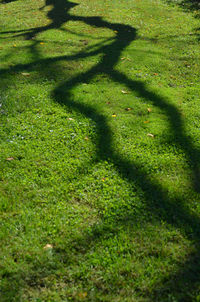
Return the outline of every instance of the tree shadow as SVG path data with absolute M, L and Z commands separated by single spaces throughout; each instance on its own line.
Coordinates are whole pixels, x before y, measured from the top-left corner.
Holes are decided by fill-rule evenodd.
M 94 106 L 82 104 L 75 101 L 71 94 L 72 89 L 83 83 L 90 82 L 97 74 L 104 74 L 110 78 L 114 82 L 124 85 L 131 91 L 161 109 L 169 119 L 170 129 L 173 134 L 174 142 L 184 153 L 191 167 L 193 174 L 193 180 L 194 190 L 200 193 L 199 179 L 200 173 L 199 164 L 200 152 L 196 149 L 192 139 L 188 138 L 181 115 L 177 108 L 165 99 L 147 88 L 143 82 L 134 80 L 129 78 L 115 68 L 120 58 L 122 51 L 128 47 L 136 38 L 136 30 L 130 26 L 118 23 L 112 23 L 105 21 L 100 17 L 87 17 L 72 15 L 68 11 L 78 4 L 63 0 L 47 0 L 45 6 L 53 5 L 52 10 L 48 13 L 51 23 L 47 26 L 32 29 L 27 32 L 21 34 L 28 39 L 32 39 L 36 38 L 38 34 L 51 29 L 60 29 L 65 22 L 72 21 L 79 21 L 96 28 L 104 28 L 112 30 L 115 35 L 112 39 L 108 40 L 109 44 L 99 44 L 97 49 L 93 50 L 90 46 L 83 51 L 71 56 L 62 56 L 54 58 L 45 59 L 41 59 L 39 54 L 35 48 L 38 42 L 34 42 L 31 49 L 34 56 L 37 60 L 29 64 L 20 64 L 15 66 L 10 70 L 17 71 L 25 69 L 29 70 L 33 70 L 36 65 L 42 66 L 63 60 L 69 61 L 84 58 L 88 58 L 101 53 L 101 61 L 89 70 L 74 77 L 57 86 L 52 93 L 52 98 L 61 105 L 79 112 L 88 118 L 94 121 L 97 127 L 98 136 L 98 140 L 96 148 L 98 161 L 105 160 L 112 163 L 118 173 L 136 187 L 141 189 L 143 193 L 147 208 L 158 219 L 163 220 L 181 230 L 189 239 L 194 241 L 196 251 L 188 257 L 188 260 L 180 266 L 179 270 L 165 280 L 161 280 L 157 285 L 154 292 L 142 293 L 154 301 L 171 301 L 168 295 L 172 295 L 176 301 L 191 301 L 191 295 L 197 290 L 200 283 L 200 272 L 199 268 L 200 262 L 199 252 L 200 226 L 200 220 L 197 214 L 191 214 L 189 207 L 185 205 L 180 197 L 171 198 L 165 188 L 160 184 L 153 181 L 143 167 L 135 161 L 131 161 L 124 158 L 124 155 L 114 150 L 112 146 L 112 140 L 113 134 L 104 115 L 96 110 Z M 89 249 L 88 241 L 92 244 L 95 242 L 96 235 L 95 226 L 91 236 L 84 235 L 78 243 L 79 247 L 85 245 Z M 123 225 L 127 222 L 127 215 L 132 219 L 131 213 L 127 212 L 126 215 L 118 216 L 115 223 Z M 105 226 L 99 233 L 98 238 L 106 234 Z M 3 70 L 0 74 L 5 74 L 9 70 Z M 51 72 L 55 72 L 53 68 Z
M 172 0 L 167 0 L 168 3 L 172 3 L 177 4 L 183 8 L 184 9 L 195 10 L 199 10 L 200 8 L 200 1 L 198 0 L 178 0 L 180 1 Z
M 200 18 L 200 1 L 198 0 L 181 0 L 177 2 L 176 0 L 167 0 L 165 1 L 169 4 L 173 4 L 177 5 L 177 4 L 185 11 L 191 11 L 195 13 L 195 17 L 198 18 Z M 200 40 L 200 28 L 196 28 L 195 30 L 196 32 L 197 37 L 198 35 L 198 40 Z
M 6 4 L 17 1 L 18 0 L 4 0 L 0 2 L 0 3 L 5 4 Z
M 180 3 L 183 8 L 185 7 L 185 8 L 193 10 L 199 10 L 200 8 L 200 1 L 198 0 L 184 0 Z

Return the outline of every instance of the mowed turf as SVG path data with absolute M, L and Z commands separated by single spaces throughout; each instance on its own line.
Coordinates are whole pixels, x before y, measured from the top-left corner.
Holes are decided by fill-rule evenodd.
M 200 60 L 200 48 L 198 11 L 188 11 L 160 0 L 76 0 L 76 3 L 65 0 L 8 0 L 1 1 L 0 76 L 0 235 L 0 302 L 65 302 L 72 301 L 155 302 L 200 301 L 200 112 L 200 84 L 199 80 Z

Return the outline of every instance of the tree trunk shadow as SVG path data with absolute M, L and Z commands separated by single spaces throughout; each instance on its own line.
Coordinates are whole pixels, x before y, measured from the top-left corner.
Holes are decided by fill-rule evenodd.
M 154 216 L 167 222 L 177 228 L 188 238 L 194 242 L 196 252 L 190 255 L 185 263 L 181 265 L 178 271 L 171 275 L 165 280 L 161 280 L 157 285 L 153 293 L 145 293 L 154 301 L 172 301 L 170 295 L 174 297 L 177 301 L 191 301 L 192 294 L 197 290 L 200 283 L 200 258 L 198 254 L 200 235 L 200 220 L 199 215 L 189 213 L 190 209 L 183 204 L 181 198 L 169 198 L 167 190 L 163 188 L 160 184 L 153 182 L 144 169 L 135 161 L 126 160 L 123 155 L 113 150 L 111 142 L 113 134 L 107 123 L 105 116 L 97 111 L 93 106 L 85 105 L 77 102 L 71 98 L 71 91 L 81 83 L 90 82 L 96 75 L 104 73 L 113 81 L 124 85 L 131 91 L 137 94 L 162 110 L 169 119 L 171 130 L 175 138 L 175 145 L 182 149 L 190 165 L 193 172 L 194 188 L 198 193 L 200 192 L 199 181 L 199 163 L 200 153 L 195 147 L 193 141 L 187 137 L 182 119 L 180 114 L 176 107 L 171 104 L 160 96 L 146 88 L 144 83 L 130 79 L 124 74 L 116 70 L 115 67 L 119 60 L 122 52 L 125 49 L 136 39 L 136 29 L 124 24 L 108 22 L 99 17 L 86 17 L 71 15 L 67 12 L 77 4 L 66 1 L 47 0 L 45 5 L 53 5 L 52 10 L 47 14 L 51 20 L 51 24 L 45 27 L 41 27 L 34 29 L 27 34 L 29 38 L 35 37 L 40 33 L 53 28 L 60 29 L 63 24 L 69 21 L 80 21 L 92 27 L 110 29 L 115 33 L 115 37 L 111 41 L 109 45 L 100 46 L 97 50 L 86 53 L 80 51 L 79 53 L 73 56 L 61 57 L 67 61 L 74 60 L 83 57 L 90 57 L 95 54 L 102 54 L 100 62 L 88 71 L 77 76 L 57 86 L 52 93 L 52 97 L 54 101 L 66 107 L 77 111 L 86 117 L 93 120 L 96 124 L 98 133 L 97 156 L 99 160 L 106 160 L 112 163 L 118 173 L 129 182 L 143 191 L 145 201 L 147 206 Z M 21 68 L 33 68 L 33 64 L 27 64 L 22 66 L 16 66 L 12 69 L 18 70 Z M 80 245 L 88 241 L 88 236 L 82 237 Z M 48 59 L 49 64 L 58 61 L 59 58 Z M 125 223 L 125 217 L 121 217 L 116 223 Z M 41 66 L 46 61 L 40 58 L 38 61 Z M 35 57 L 40 56 L 36 52 Z M 32 52 L 36 51 L 33 46 Z M 92 242 L 92 235 L 89 241 Z

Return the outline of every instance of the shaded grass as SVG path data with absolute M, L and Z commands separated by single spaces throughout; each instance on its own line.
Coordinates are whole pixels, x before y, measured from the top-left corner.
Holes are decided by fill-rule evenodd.
M 78 6 L 65 1 L 46 1 L 46 8 L 42 0 L 28 5 L 23 13 L 21 0 L 3 6 L 4 25 L 2 34 L 1 109 L 1 197 L 1 238 L 2 242 L 1 263 L 1 301 L 198 301 L 199 289 L 199 192 L 199 129 L 198 118 L 199 84 L 198 80 L 199 60 L 199 44 L 193 28 L 199 23 L 192 16 L 160 2 L 113 1 L 108 3 L 104 1 L 81 1 Z M 16 15 L 16 11 L 25 16 L 10 23 L 9 13 Z M 48 242 L 53 248 L 44 248 Z M 166 27 L 166 18 L 171 21 Z M 154 138 L 146 134 L 153 134 Z

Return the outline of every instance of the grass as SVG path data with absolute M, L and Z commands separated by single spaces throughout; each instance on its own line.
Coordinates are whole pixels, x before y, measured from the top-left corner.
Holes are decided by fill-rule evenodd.
M 9 1 L 1 1 L 1 29 L 0 134 L 1 151 L 0 156 L 0 236 L 1 240 L 0 257 L 0 302 L 32 301 L 36 302 L 82 301 L 165 302 L 200 301 L 200 259 L 199 255 L 200 223 L 200 193 L 199 88 L 200 47 L 199 42 L 199 21 L 197 12 L 190 12 L 160 0 L 113 0 L 79 1 L 73 3 L 66 0 Z

